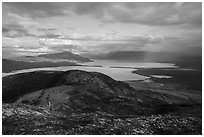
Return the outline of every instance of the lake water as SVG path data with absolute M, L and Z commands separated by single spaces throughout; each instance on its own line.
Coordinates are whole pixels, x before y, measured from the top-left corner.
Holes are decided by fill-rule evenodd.
M 144 76 L 142 76 L 131 72 L 137 69 L 135 68 L 174 68 L 178 67 L 173 64 L 169 63 L 147 63 L 129 62 L 122 61 L 106 60 L 94 60 L 94 62 L 82 63 L 82 65 L 89 65 L 87 66 L 68 66 L 56 67 L 42 68 L 38 68 L 21 70 L 9 73 L 3 73 L 2 75 L 4 76 L 21 73 L 30 72 L 40 70 L 64 71 L 71 70 L 80 70 L 89 71 L 100 72 L 105 74 L 108 75 L 116 80 L 124 81 L 127 80 L 143 80 L 149 78 Z M 102 66 L 100 67 L 95 67 L 97 66 Z
M 172 76 L 168 76 L 160 75 L 151 75 L 151 77 L 158 78 L 172 78 Z

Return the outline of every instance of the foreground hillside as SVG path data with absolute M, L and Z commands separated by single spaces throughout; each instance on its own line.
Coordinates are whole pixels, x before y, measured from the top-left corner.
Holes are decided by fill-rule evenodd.
M 100 111 L 89 113 L 73 113 L 66 116 L 62 116 L 55 113 L 50 112 L 43 108 L 37 108 L 27 105 L 19 105 L 3 104 L 3 128 L 3 134 L 17 135 L 21 134 L 24 135 L 44 135 L 42 134 L 51 135 L 77 135 L 95 135 L 112 135 L 116 134 L 121 135 L 139 135 L 143 134 L 147 135 L 166 134 L 182 134 L 180 135 L 189 134 L 201 134 L 202 127 L 201 118 L 194 117 L 190 116 L 183 116 L 172 114 L 164 114 L 162 115 L 158 114 L 146 116 L 124 117 L 118 117 L 110 115 Z
M 184 94 L 172 94 L 167 91 L 164 93 L 154 89 L 147 89 L 131 86 L 127 83 L 116 81 L 108 76 L 100 73 L 75 70 L 65 72 L 47 71 L 39 71 L 14 75 L 3 77 L 3 130 L 3 134 L 201 134 L 201 96 L 187 96 Z

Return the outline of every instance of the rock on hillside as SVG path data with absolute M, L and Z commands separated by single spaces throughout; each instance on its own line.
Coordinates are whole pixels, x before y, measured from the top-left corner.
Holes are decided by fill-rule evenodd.
M 116 135 L 149 135 L 168 134 L 173 135 L 177 134 L 182 135 L 196 134 L 202 135 L 202 122 L 201 118 L 197 118 L 190 116 L 180 116 L 172 114 L 156 115 L 145 116 L 131 117 L 117 117 L 109 115 L 105 113 L 100 112 L 90 113 L 73 113 L 67 116 L 63 116 L 56 113 L 52 113 L 43 108 L 27 105 L 3 104 L 2 111 L 2 134 L 5 135 Z

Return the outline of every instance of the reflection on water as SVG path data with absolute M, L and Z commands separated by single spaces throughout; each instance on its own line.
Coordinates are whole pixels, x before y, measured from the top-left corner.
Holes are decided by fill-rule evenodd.
M 94 62 L 82 63 L 83 64 L 88 65 L 108 67 L 122 67 L 137 68 L 176 68 L 178 67 L 174 65 L 176 64 L 168 63 L 161 63 L 145 62 L 129 62 L 125 61 L 109 60 L 94 60 Z
M 89 71 L 100 72 L 110 76 L 111 77 L 117 80 L 122 80 L 120 81 L 129 80 L 143 80 L 149 78 L 144 76 L 142 76 L 131 72 L 137 69 L 133 69 L 135 68 L 172 68 L 177 67 L 173 64 L 167 63 L 135 63 L 123 62 L 119 62 L 107 60 L 94 60 L 94 62 L 84 63 L 82 64 L 85 65 L 91 65 L 89 66 L 68 66 L 56 67 L 42 68 L 38 68 L 21 70 L 9 73 L 3 73 L 3 76 L 15 74 L 20 73 L 30 72 L 40 70 L 49 70 L 60 71 L 64 71 L 76 69 L 80 70 Z M 130 67 L 128 68 L 110 68 L 112 67 Z M 91 66 L 102 66 L 100 67 L 89 67 Z
M 172 76 L 168 76 L 160 75 L 150 75 L 151 77 L 158 78 L 172 78 Z

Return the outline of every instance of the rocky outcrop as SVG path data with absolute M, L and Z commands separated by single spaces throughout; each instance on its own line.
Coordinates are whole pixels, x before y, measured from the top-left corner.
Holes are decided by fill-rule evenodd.
M 202 122 L 201 118 L 192 117 L 183 115 L 181 116 L 173 114 L 169 114 L 159 115 L 161 114 L 147 116 L 129 117 L 117 117 L 113 115 L 109 115 L 105 113 L 100 111 L 93 113 L 73 113 L 68 116 L 63 116 L 58 113 L 53 113 L 43 108 L 39 107 L 34 107 L 30 105 L 25 105 L 3 104 L 2 111 L 2 134 L 5 135 L 156 135 L 160 134 L 167 135 L 188 135 L 192 134 L 201 135 L 202 133 Z

